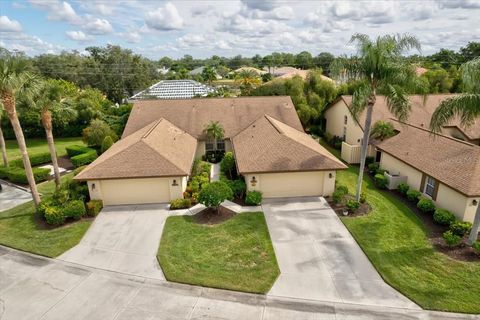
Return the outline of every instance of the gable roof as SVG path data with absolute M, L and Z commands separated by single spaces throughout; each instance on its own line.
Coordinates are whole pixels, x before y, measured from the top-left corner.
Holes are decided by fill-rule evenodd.
M 311 70 L 297 70 L 287 73 L 284 74 L 276 78 L 277 79 L 290 79 L 296 76 L 298 76 L 302 78 L 304 80 L 306 80 L 310 71 Z M 335 82 L 330 78 L 326 76 L 322 75 L 321 75 L 321 79 L 325 81 Z
M 238 171 L 243 174 L 248 173 L 284 172 L 301 171 L 318 171 L 343 169 L 348 168 L 344 164 L 308 135 L 268 115 L 263 115 L 238 134 L 232 138 L 232 143 L 237 163 Z
M 154 119 L 164 118 L 197 139 L 204 139 L 204 127 L 211 121 L 218 121 L 222 124 L 225 131 L 225 138 L 230 138 L 244 129 L 261 116 L 267 114 L 299 130 L 303 129 L 290 96 L 270 96 L 268 97 L 213 98 L 176 100 L 149 100 L 135 101 L 129 118 L 122 136 L 124 138 L 139 130 L 148 124 Z
M 376 147 L 413 167 L 438 180 L 463 194 L 469 196 L 480 196 L 480 147 L 474 145 L 466 142 L 442 135 L 435 135 L 425 129 L 415 126 L 407 124 L 403 124 L 395 120 L 391 119 L 396 124 L 395 127 L 399 130 L 398 134 L 377 144 Z
M 413 95 L 409 96 L 411 104 L 411 114 L 406 122 L 415 126 L 428 129 L 430 124 L 431 116 L 442 101 L 457 95 L 455 94 L 431 94 L 426 97 L 425 104 L 423 95 Z M 396 117 L 389 111 L 385 97 L 381 95 L 377 95 L 377 99 L 372 116 L 372 124 L 379 120 L 385 120 Z M 471 140 L 480 139 L 480 122 L 478 119 L 472 127 L 467 128 L 461 127 L 459 119 L 453 119 L 450 124 L 444 127 L 455 127 Z M 339 99 L 342 101 L 349 107 L 352 101 L 352 96 L 344 95 Z M 365 110 L 359 117 L 359 124 L 362 129 L 365 122 L 366 112 Z M 329 106 L 329 107 L 333 106 L 338 100 Z
M 184 176 L 190 174 L 191 168 L 195 153 L 197 144 L 197 140 L 165 119 L 160 119 L 150 123 L 139 130 L 124 138 L 116 143 L 74 178 L 80 180 L 127 178 L 154 177 Z

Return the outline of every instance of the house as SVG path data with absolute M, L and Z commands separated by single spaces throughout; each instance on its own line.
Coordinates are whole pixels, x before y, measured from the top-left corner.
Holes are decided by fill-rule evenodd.
M 302 78 L 304 80 L 306 80 L 310 70 L 301 70 L 297 69 L 297 70 L 287 73 L 277 77 L 277 79 L 290 79 L 296 76 L 298 76 Z M 321 74 L 321 79 L 325 81 L 328 81 L 334 83 L 334 80 L 326 76 L 322 75 Z
M 342 146 L 342 159 L 349 163 L 359 163 L 360 157 L 360 146 L 363 136 L 363 126 L 365 122 L 366 110 L 361 114 L 358 120 L 354 118 L 349 107 L 352 101 L 352 96 L 341 96 L 326 108 L 324 115 L 325 119 L 325 132 L 333 136 L 337 136 L 343 141 Z M 431 116 L 442 101 L 454 96 L 453 94 L 431 94 L 426 97 L 419 95 L 413 95 L 409 97 L 411 104 L 411 112 L 407 123 L 423 128 L 429 128 Z M 480 121 L 478 121 L 472 126 L 468 128 L 461 127 L 459 119 L 453 121 L 442 129 L 444 134 L 476 145 L 480 145 Z M 387 120 L 395 117 L 389 110 L 386 100 L 384 96 L 378 95 L 372 116 L 372 125 L 379 120 Z M 374 148 L 370 148 L 369 155 L 374 157 L 376 154 Z
M 390 119 L 399 133 L 375 145 L 380 154 L 380 168 L 387 170 L 392 175 L 404 177 L 410 187 L 421 192 L 424 196 L 433 200 L 437 207 L 449 210 L 460 220 L 472 222 L 478 205 L 480 201 L 480 147 L 445 135 L 438 134 L 434 135 L 425 128 L 410 124 L 402 124 L 395 120 Z
M 205 85 L 193 80 L 163 80 L 142 91 L 137 93 L 128 99 L 130 100 L 151 99 L 185 99 L 197 97 L 204 97 L 211 93 L 215 92 L 214 88 Z
M 334 189 L 336 171 L 347 167 L 304 132 L 290 97 L 280 96 L 276 97 L 255 97 L 170 100 L 136 100 L 121 139 L 79 174 L 74 179 L 87 181 L 91 199 L 102 199 L 106 205 L 153 203 L 166 202 L 183 197 L 194 159 L 202 158 L 206 153 L 215 149 L 213 143 L 217 143 L 217 150 L 234 152 L 239 173 L 244 176 L 247 184 L 247 190 L 259 190 L 267 197 L 306 196 L 330 196 Z M 223 141 L 209 141 L 205 135 L 203 128 L 212 121 L 219 121 L 225 132 Z
M 203 66 L 201 66 L 194 69 L 189 72 L 189 75 L 193 76 L 202 75 L 204 70 L 207 67 Z M 217 80 L 222 79 L 222 75 L 221 77 L 215 70 L 215 76 Z
M 260 76 L 267 73 L 267 71 L 262 70 L 252 67 L 241 67 L 237 69 L 229 72 L 228 74 L 231 75 L 237 74 L 243 71 L 251 72 L 255 73 L 259 76 Z

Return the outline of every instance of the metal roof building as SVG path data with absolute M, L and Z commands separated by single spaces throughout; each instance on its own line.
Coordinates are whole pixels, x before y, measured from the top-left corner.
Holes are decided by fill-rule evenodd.
M 214 88 L 208 86 L 192 80 L 163 80 L 132 96 L 129 100 L 154 99 L 187 99 L 197 97 L 204 97 L 215 91 Z

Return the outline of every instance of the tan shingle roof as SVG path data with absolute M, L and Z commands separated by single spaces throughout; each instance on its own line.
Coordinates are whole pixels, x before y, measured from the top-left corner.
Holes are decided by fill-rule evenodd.
M 269 116 L 265 115 L 258 119 L 237 135 L 232 140 L 239 173 L 281 172 L 294 171 L 309 171 L 332 170 L 343 169 L 347 168 L 344 164 L 308 135 Z
M 139 130 L 122 139 L 115 144 L 79 174 L 74 178 L 80 180 L 126 178 L 151 177 L 184 176 L 190 174 L 191 168 L 197 145 L 197 140 L 165 119 L 161 119 L 150 123 Z
M 432 94 L 427 96 L 427 98 L 424 105 L 424 97 L 421 95 L 414 95 L 410 96 L 411 106 L 411 113 L 407 121 L 407 122 L 416 126 L 428 129 L 430 124 L 431 117 L 433 113 L 442 101 L 455 96 L 455 94 Z M 385 120 L 391 118 L 395 118 L 389 110 L 384 96 L 378 95 L 374 109 L 373 116 L 373 123 L 379 120 Z M 478 119 L 473 126 L 465 129 L 461 127 L 459 120 L 453 120 L 449 126 L 453 126 L 458 128 L 462 132 L 471 140 L 480 139 L 480 122 Z M 342 99 L 348 107 L 352 101 L 352 96 L 342 96 Z M 360 115 L 359 124 L 362 128 L 365 122 L 366 111 Z
M 441 135 L 437 135 L 433 136 L 430 131 L 410 125 L 405 124 L 395 125 L 400 132 L 395 136 L 377 144 L 378 148 L 415 168 L 436 179 L 467 196 L 480 196 L 480 147 L 456 139 Z M 391 121 L 398 124 L 398 122 L 392 119 Z
M 284 74 L 276 78 L 277 79 L 290 79 L 296 76 L 298 76 L 302 78 L 304 80 L 306 80 L 310 71 L 311 70 L 297 70 L 287 73 Z M 326 76 L 322 75 L 321 75 L 321 79 L 325 81 L 335 82 L 330 78 Z
M 279 96 L 275 97 L 252 97 L 230 98 L 216 98 L 173 100 L 150 100 L 136 101 L 131 113 L 125 129 L 123 133 L 123 138 L 142 128 L 153 120 L 160 118 L 164 118 L 196 138 L 203 138 L 203 131 L 206 125 L 211 121 L 219 121 L 223 126 L 225 130 L 225 137 L 229 138 L 241 131 L 254 121 L 264 114 L 269 115 L 299 130 L 303 130 L 293 104 L 291 98 L 287 96 Z

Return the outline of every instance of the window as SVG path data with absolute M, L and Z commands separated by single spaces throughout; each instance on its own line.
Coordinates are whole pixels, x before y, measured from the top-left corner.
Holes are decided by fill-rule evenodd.
M 436 180 L 433 178 L 429 176 L 427 176 L 425 182 L 425 188 L 424 193 L 429 196 L 432 197 L 433 197 L 435 188 Z
M 205 145 L 205 150 L 208 151 L 213 151 L 214 149 L 214 143 L 215 143 L 214 139 L 208 138 L 207 139 Z
M 217 150 L 224 151 L 225 151 L 225 142 L 222 138 L 222 140 L 218 140 L 217 143 Z
M 346 114 L 344 117 L 344 125 L 347 125 L 348 122 L 348 118 Z

